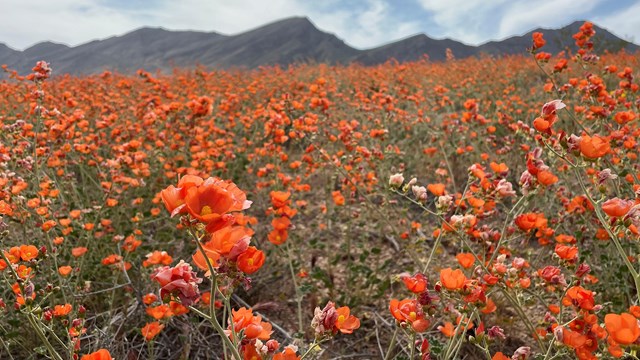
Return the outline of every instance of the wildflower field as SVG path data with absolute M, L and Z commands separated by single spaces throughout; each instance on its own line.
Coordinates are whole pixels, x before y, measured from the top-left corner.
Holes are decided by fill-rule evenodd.
M 313 65 L 236 70 L 179 69 L 170 74 L 153 74 L 140 70 L 135 76 L 110 73 L 80 77 L 57 75 L 44 58 L 26 75 L 7 69 L 0 85 L 0 344 L 0 359 L 424 359 L 638 359 L 640 346 L 640 195 L 638 54 L 598 53 L 589 22 L 574 36 L 579 52 L 544 53 L 545 38 L 535 32 L 528 56 L 485 57 L 434 62 L 388 63 L 376 67 Z

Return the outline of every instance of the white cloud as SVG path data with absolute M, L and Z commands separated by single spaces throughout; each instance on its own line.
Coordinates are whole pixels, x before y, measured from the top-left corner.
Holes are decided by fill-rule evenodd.
M 327 13 L 311 14 L 311 20 L 321 29 L 335 34 L 351 46 L 361 49 L 374 47 L 416 34 L 422 32 L 418 22 L 405 22 L 399 23 L 398 19 L 394 19 L 391 7 L 385 0 L 366 0 L 367 9 L 363 11 L 355 10 L 348 11 L 343 9 Z
M 552 28 L 566 25 L 576 20 L 586 20 L 589 16 L 590 11 L 594 9 L 600 0 L 582 0 L 578 6 L 575 0 L 546 0 L 533 2 L 527 1 L 513 2 L 505 8 L 505 12 L 501 18 L 498 37 L 502 38 L 517 34 L 521 34 L 538 27 Z
M 537 27 L 555 28 L 566 25 L 576 20 L 591 18 L 590 13 L 602 0 L 583 0 L 578 3 L 574 0 L 497 0 L 493 1 L 451 0 L 444 1 L 438 0 L 417 0 L 420 4 L 432 17 L 435 23 L 440 27 L 439 34 L 470 44 L 478 45 L 490 40 L 500 40 L 508 37 L 525 33 Z M 630 25 L 626 27 L 631 31 L 634 28 Z M 631 23 L 627 18 L 626 22 Z
M 472 44 L 524 33 L 537 26 L 554 27 L 565 25 L 577 19 L 591 18 L 597 23 L 622 36 L 633 36 L 637 42 L 640 38 L 640 18 L 634 15 L 640 13 L 640 3 L 612 15 L 594 17 L 589 15 L 597 4 L 606 0 L 583 0 L 578 6 L 574 0 L 416 0 L 424 10 L 424 17 L 431 21 L 423 22 L 402 20 L 407 14 L 400 11 L 394 0 L 360 0 L 356 3 L 337 0 L 312 1 L 308 0 L 115 0 L 3 0 L 0 15 L 0 42 L 21 50 L 38 42 L 48 40 L 74 45 L 125 33 L 144 26 L 161 26 L 168 29 L 214 31 L 226 34 L 236 34 L 284 18 L 294 16 L 306 16 L 322 30 L 335 34 L 349 45 L 359 48 L 368 48 L 384 44 L 422 32 L 435 37 L 446 37 Z M 434 23 L 434 27 L 426 29 L 427 23 Z
M 640 13 L 640 2 L 637 3 L 626 9 L 624 9 L 613 14 L 605 16 L 597 16 L 593 18 L 594 22 L 610 31 L 616 35 L 626 40 L 634 42 L 636 44 L 640 44 L 640 17 L 636 16 Z
M 168 0 L 149 10 L 149 14 L 155 22 L 171 29 L 192 29 L 214 31 L 225 34 L 236 34 L 286 17 L 297 16 L 304 16 L 307 9 L 295 0 L 271 0 L 267 1 L 235 0 L 209 1 L 205 0 Z
M 140 26 L 134 19 L 141 14 L 132 10 L 126 13 L 102 6 L 91 0 L 34 0 L 30 1 L 16 0 L 3 0 L 0 16 L 0 40 L 15 48 L 22 49 L 40 41 L 49 40 L 74 45 L 80 42 L 85 42 L 95 38 L 102 38 L 129 31 Z
M 509 0 L 482 1 L 460 0 L 417 0 L 423 9 L 427 11 L 439 28 L 437 32 L 433 33 L 427 32 L 427 35 L 439 37 L 447 37 L 470 44 L 477 44 L 483 42 L 495 32 L 496 22 L 492 19 Z
M 120 7 L 102 0 L 3 0 L 2 8 L 11 10 L 0 12 L 0 41 L 21 50 L 38 42 L 48 40 L 68 44 L 73 46 L 95 39 L 100 39 L 122 34 L 144 26 L 161 26 L 168 29 L 214 31 L 225 34 L 236 34 L 284 18 L 294 16 L 307 16 L 322 30 L 333 33 L 350 45 L 361 48 L 372 47 L 420 32 L 418 23 L 397 23 L 393 21 L 390 7 L 386 0 L 366 0 L 364 11 L 347 8 L 339 1 L 332 0 L 322 3 L 299 0 L 272 0 L 266 1 L 244 0 L 221 0 L 217 1 L 201 0 L 160 0 L 145 7 L 132 5 Z

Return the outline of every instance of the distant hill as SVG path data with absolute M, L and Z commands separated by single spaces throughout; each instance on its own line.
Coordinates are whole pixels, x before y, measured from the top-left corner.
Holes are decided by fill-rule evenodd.
M 265 65 L 286 65 L 303 62 L 342 64 L 356 62 L 366 65 L 373 65 L 383 63 L 392 58 L 400 62 L 412 61 L 427 57 L 434 62 L 446 59 L 446 49 L 451 49 L 456 58 L 463 58 L 482 54 L 501 55 L 524 53 L 531 44 L 531 34 L 536 31 L 542 32 L 547 42 L 544 51 L 555 53 L 567 48 L 574 49 L 573 34 L 577 32 L 583 21 L 575 22 L 560 29 L 537 29 L 523 35 L 485 43 L 479 46 L 472 46 L 450 39 L 433 39 L 424 34 L 420 34 L 375 48 L 360 50 L 352 48 L 334 35 L 319 30 L 306 17 L 294 17 L 279 21 L 236 35 L 228 36 L 212 32 L 182 31 L 172 31 L 160 28 L 142 28 L 129 33 L 72 47 L 52 42 L 42 42 L 22 51 L 16 51 L 0 42 L 0 63 L 25 74 L 39 60 L 48 60 L 56 73 L 84 74 L 97 73 L 107 70 L 130 72 L 143 68 L 148 71 L 169 70 L 174 67 L 188 67 L 199 65 L 215 68 L 254 68 Z M 623 49 L 633 52 L 639 50 L 639 46 L 619 38 L 603 28 L 595 26 L 596 34 L 594 39 L 597 53 L 604 50 L 615 51 Z

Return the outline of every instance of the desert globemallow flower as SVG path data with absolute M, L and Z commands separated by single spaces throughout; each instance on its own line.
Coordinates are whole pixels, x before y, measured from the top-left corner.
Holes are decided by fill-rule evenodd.
M 619 314 L 607 314 L 605 317 L 605 326 L 611 340 L 615 341 L 615 343 L 622 345 L 629 345 L 635 342 L 640 336 L 640 328 L 636 317 L 628 313 Z
M 534 128 L 539 131 L 550 135 L 552 126 L 557 120 L 557 111 L 566 107 L 562 100 L 553 100 L 553 101 L 543 104 L 541 116 L 534 119 L 533 124 Z
M 424 332 L 429 328 L 430 322 L 425 318 L 425 314 L 421 306 L 416 299 L 405 299 L 401 300 L 393 299 L 390 302 L 389 309 L 393 317 L 402 325 L 408 325 L 416 332 Z
M 334 302 L 328 302 L 326 306 L 321 310 L 318 306 L 314 312 L 314 318 L 312 319 L 311 326 L 314 330 L 317 338 L 334 335 L 338 332 L 349 334 L 360 327 L 360 320 L 355 316 L 350 314 L 350 310 L 347 306 L 336 308 Z
M 183 305 L 188 306 L 194 303 L 200 296 L 198 286 L 202 281 L 192 269 L 190 265 L 181 260 L 178 264 L 173 267 L 166 266 L 159 268 L 151 275 L 151 279 L 156 281 L 161 285 L 160 295 L 163 299 L 168 295 L 174 295 L 178 297 Z
M 625 216 L 631 209 L 635 204 L 633 201 L 616 198 L 613 198 L 606 201 L 602 204 L 602 209 L 608 216 L 613 217 L 620 218 Z
M 590 159 L 596 159 L 605 156 L 611 150 L 609 140 L 606 138 L 599 135 L 589 136 L 584 134 L 581 138 L 579 146 L 580 151 L 585 158 Z
M 440 282 L 446 289 L 451 291 L 456 290 L 462 289 L 465 284 L 467 279 L 463 272 L 459 269 L 453 270 L 451 268 L 441 269 L 440 276 Z
M 174 216 L 178 214 L 188 214 L 202 223 L 207 224 L 207 232 L 213 232 L 221 228 L 232 224 L 234 220 L 232 213 L 248 209 L 251 205 L 251 201 L 246 200 L 246 194 L 230 181 L 225 181 L 211 176 L 205 180 L 199 177 L 191 175 L 183 177 L 179 182 L 177 188 L 172 185 L 161 191 L 160 195 L 168 211 Z
M 84 355 L 81 358 L 81 360 L 111 360 L 113 359 L 108 350 L 104 349 L 101 349 L 97 351 L 96 352 Z

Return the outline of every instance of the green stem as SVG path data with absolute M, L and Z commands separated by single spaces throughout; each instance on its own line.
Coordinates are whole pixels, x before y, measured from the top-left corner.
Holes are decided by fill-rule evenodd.
M 633 278 L 636 289 L 637 298 L 640 299 L 640 276 L 629 259 L 617 236 L 613 233 L 607 222 L 598 203 L 592 198 L 580 174 L 576 168 L 573 168 L 582 190 L 594 209 L 595 213 L 601 224 L 608 234 L 614 244 L 619 255 L 622 259 Z
M 205 250 L 201 242 L 201 238 L 191 231 L 189 232 L 194 238 L 198 247 L 204 258 L 210 273 L 210 280 L 212 285 L 211 290 L 210 302 L 209 306 L 210 314 L 209 319 L 211 324 L 221 337 L 223 341 L 230 349 L 234 359 L 239 360 L 243 359 L 240 355 L 237 347 L 231 341 L 218 321 L 215 315 L 215 293 L 217 290 L 217 283 L 215 270 L 209 258 L 206 254 Z M 230 327 L 234 328 L 233 323 Z
M 537 342 L 540 349 L 541 350 L 545 348 L 540 338 L 536 332 L 534 327 L 529 318 L 524 312 L 521 307 L 518 301 L 512 297 L 506 289 L 501 289 L 503 293 L 508 300 L 512 305 L 525 325 L 532 334 Z
M 148 355 L 150 360 L 155 360 L 154 341 L 152 340 L 148 342 L 148 349 L 149 355 Z
M 53 359 L 58 360 L 63 360 L 61 356 L 57 352 L 47 338 L 38 325 L 34 315 L 30 313 L 26 315 L 31 327 L 35 330 L 36 334 L 40 339 Z
M 416 346 L 415 345 L 416 336 L 416 332 L 414 331 L 411 338 L 410 349 L 410 360 L 413 360 L 414 358 Z
M 392 337 L 391 341 L 387 350 L 387 352 L 384 358 L 384 360 L 390 360 L 391 358 L 392 351 L 395 346 L 397 338 L 398 329 L 397 325 L 396 327 Z
M 293 284 L 295 289 L 297 306 L 298 328 L 298 333 L 304 337 L 304 330 L 302 308 L 302 304 L 303 296 L 300 292 L 297 281 L 294 267 L 293 266 L 293 260 L 290 247 L 287 241 L 285 245 L 289 267 L 292 279 Z
M 302 360 L 312 352 L 321 342 L 317 342 L 317 341 L 315 338 L 314 341 L 300 358 L 300 360 Z

